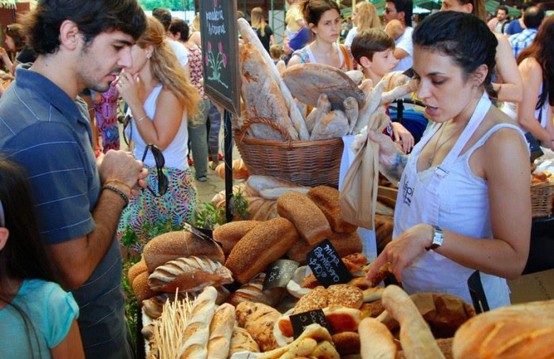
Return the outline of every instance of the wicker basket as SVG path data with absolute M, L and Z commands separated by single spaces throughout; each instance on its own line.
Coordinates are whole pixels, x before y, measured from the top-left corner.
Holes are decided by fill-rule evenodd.
M 545 182 L 531 185 L 532 214 L 532 218 L 546 217 L 550 216 L 553 212 L 554 188 L 554 182 Z
M 312 141 L 299 141 L 291 140 L 287 131 L 273 121 L 262 118 L 248 119 L 240 131 L 235 131 L 234 135 L 236 144 L 240 154 L 248 169 L 250 174 L 276 177 L 306 186 L 328 185 L 334 187 L 338 187 L 339 173 L 343 147 L 343 142 L 341 138 Z M 269 140 L 247 137 L 246 133 L 251 124 L 264 124 L 276 129 L 287 141 Z

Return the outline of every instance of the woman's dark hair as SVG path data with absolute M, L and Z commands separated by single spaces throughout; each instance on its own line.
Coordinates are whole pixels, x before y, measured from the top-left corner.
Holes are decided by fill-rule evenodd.
M 5 246 L 0 252 L 0 285 L 5 278 L 24 279 L 40 279 L 48 281 L 57 281 L 44 244 L 41 239 L 35 214 L 34 205 L 30 196 L 30 187 L 26 179 L 27 175 L 20 166 L 9 160 L 0 157 L 0 199 L 3 205 L 5 220 L 5 226 L 9 231 L 9 238 Z
M 334 9 L 340 14 L 340 9 L 338 5 L 335 1 L 331 0 L 305 0 L 300 3 L 300 8 L 307 25 L 311 23 L 317 26 L 324 12 Z
M 437 51 L 451 57 L 455 63 L 463 69 L 466 78 L 480 66 L 484 64 L 488 67 L 488 73 L 484 81 L 484 86 L 489 94 L 494 95 L 491 83 L 491 76 L 496 63 L 495 58 L 498 41 L 485 23 L 474 15 L 451 11 L 443 11 L 428 16 L 416 27 L 413 33 L 413 41 L 414 47 L 419 47 L 428 50 Z
M 20 24 L 15 23 L 7 26 L 6 29 L 5 34 L 13 39 L 15 49 L 11 49 L 16 52 L 20 51 L 24 46 L 25 44 L 25 37 L 22 28 Z
M 551 15 L 544 20 L 540 26 L 533 42 L 531 45 L 521 51 L 517 59 L 518 64 L 528 57 L 534 57 L 541 66 L 543 71 L 543 89 L 536 106 L 536 110 L 542 107 L 547 99 L 550 105 L 554 107 L 554 91 L 550 90 L 554 81 L 554 15 Z
M 63 21 L 68 20 L 75 22 L 83 35 L 86 43 L 90 42 L 99 34 L 103 32 L 120 31 L 132 36 L 136 41 L 146 28 L 146 16 L 136 0 L 39 0 L 34 10 L 25 15 L 23 23 L 30 47 L 38 54 L 54 54 L 60 46 L 59 35 L 60 27 Z
M 180 32 L 180 36 L 179 40 L 183 41 L 184 42 L 188 41 L 189 37 L 189 26 L 184 20 L 176 18 L 171 21 L 171 26 L 170 24 L 169 31 L 174 35 L 175 35 Z
M 5 226 L 9 231 L 9 237 L 4 247 L 0 252 L 0 288 L 7 288 L 5 282 L 8 278 L 21 280 L 28 279 L 41 279 L 47 281 L 56 281 L 56 277 L 44 244 L 41 240 L 32 200 L 30 196 L 30 187 L 26 179 L 27 175 L 21 167 L 15 163 L 0 156 L 0 199 L 3 209 Z M 14 308 L 21 317 L 25 327 L 29 348 L 35 348 L 40 350 L 38 333 L 31 319 L 22 308 L 8 300 L 7 293 L 0 292 L 0 302 L 4 302 Z M 43 354 L 39 352 L 39 359 Z

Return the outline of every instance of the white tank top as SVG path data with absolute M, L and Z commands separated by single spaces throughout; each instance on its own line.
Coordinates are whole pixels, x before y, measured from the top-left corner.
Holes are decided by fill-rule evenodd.
M 188 140 L 187 117 L 184 112 L 180 126 L 175 137 L 168 147 L 163 152 L 165 160 L 165 167 L 183 170 L 188 169 L 187 155 L 188 151 Z M 146 144 L 136 128 L 136 124 L 134 122 L 132 126 L 128 126 L 126 130 L 129 137 L 135 144 L 134 153 L 134 157 L 141 160 Z M 162 89 L 162 85 L 158 84 L 151 92 L 148 96 L 144 104 L 144 109 L 149 120 L 152 121 L 155 115 L 157 99 Z M 146 167 L 155 167 L 155 161 L 150 151 L 144 161 Z M 130 114 L 130 109 L 127 113 Z

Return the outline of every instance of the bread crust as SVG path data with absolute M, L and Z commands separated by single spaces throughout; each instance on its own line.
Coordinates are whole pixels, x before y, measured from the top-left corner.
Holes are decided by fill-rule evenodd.
M 232 335 L 233 333 L 233 329 L 236 323 L 235 313 L 235 309 L 232 305 L 225 303 L 218 307 L 215 312 L 210 324 L 210 334 L 208 344 L 208 353 L 207 358 L 214 359 L 228 359 Z
M 214 229 L 213 234 L 213 239 L 220 243 L 224 254 L 228 255 L 237 242 L 249 231 L 255 227 L 261 221 L 246 220 L 242 221 L 232 221 L 224 224 Z
M 308 191 L 307 195 L 320 209 L 324 214 L 328 221 L 333 231 L 339 233 L 351 233 L 356 231 L 358 227 L 344 220 L 339 202 L 339 191 L 333 187 L 321 185 L 313 188 Z

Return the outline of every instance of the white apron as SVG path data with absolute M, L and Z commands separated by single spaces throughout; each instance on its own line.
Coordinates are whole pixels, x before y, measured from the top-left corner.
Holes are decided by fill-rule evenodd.
M 452 223 L 440 223 L 441 206 L 447 206 L 445 199 L 457 189 L 447 180 L 450 172 L 454 165 L 459 166 L 455 161 L 460 157 L 460 153 L 483 120 L 492 104 L 485 92 L 477 105 L 471 118 L 452 149 L 439 166 L 417 173 L 417 164 L 419 156 L 423 148 L 429 140 L 437 131 L 440 126 L 435 126 L 429 130 L 414 148 L 402 176 L 399 186 L 399 193 L 395 210 L 395 222 L 393 238 L 396 238 L 407 229 L 419 223 L 435 225 L 444 229 L 462 233 L 459 228 L 448 228 Z M 402 274 L 404 289 L 409 293 L 428 291 L 444 292 L 459 296 L 470 304 L 471 298 L 467 285 L 467 280 L 474 270 L 463 266 L 433 251 L 429 251 L 420 256 L 412 265 L 404 270 Z M 510 304 L 509 297 L 509 290 L 505 279 L 481 273 L 481 280 L 491 309 L 496 307 Z M 464 228 L 464 234 L 480 238 L 486 238 L 492 236 L 490 229 L 490 218 L 485 218 L 482 223 L 475 224 L 475 228 Z M 486 183 L 482 183 L 480 190 L 482 195 L 486 196 Z M 488 214 L 488 207 L 482 211 Z M 480 199 L 486 202 L 485 198 Z

